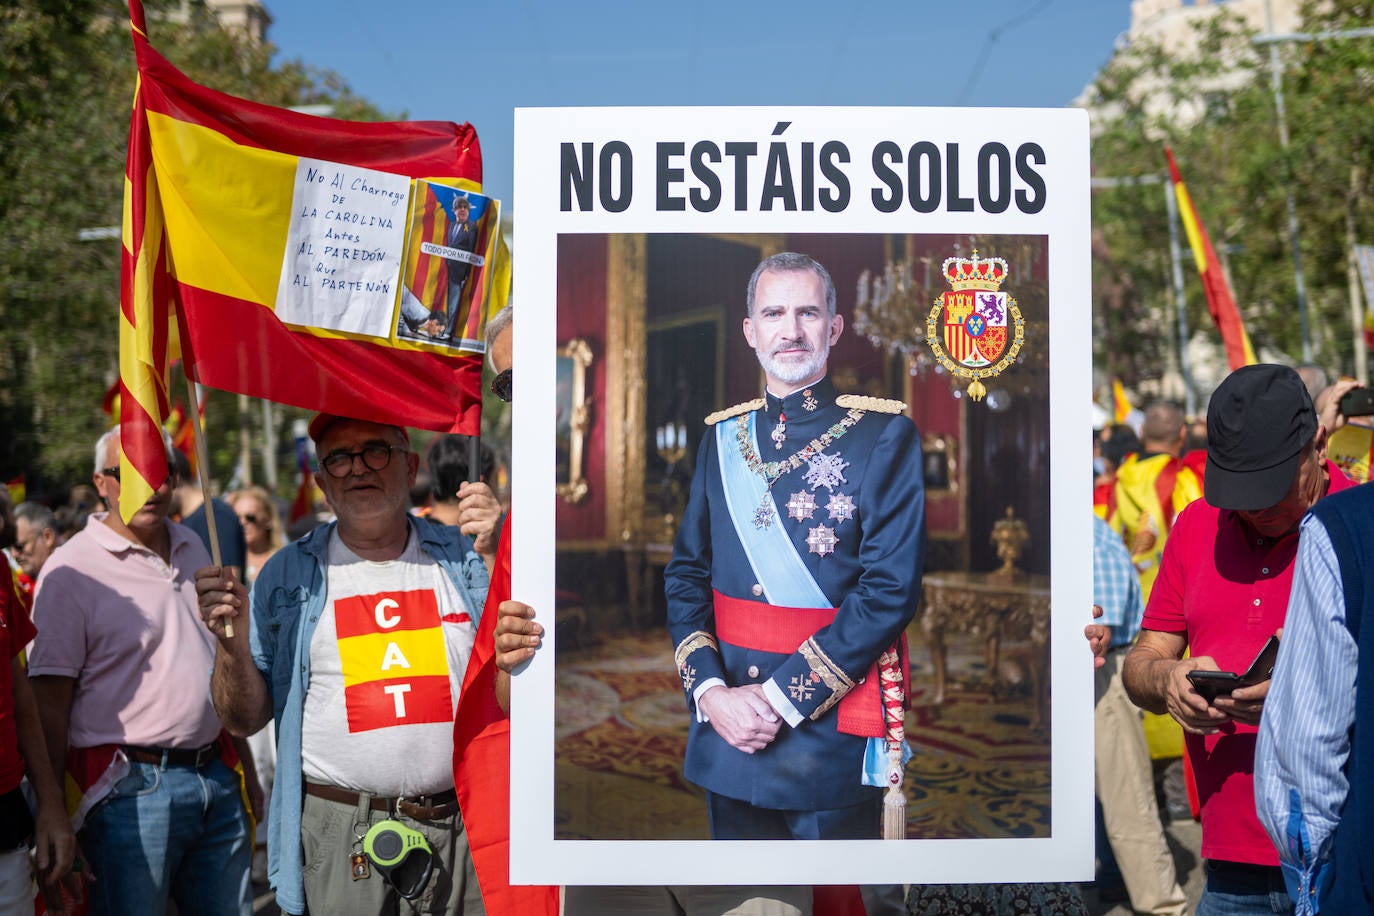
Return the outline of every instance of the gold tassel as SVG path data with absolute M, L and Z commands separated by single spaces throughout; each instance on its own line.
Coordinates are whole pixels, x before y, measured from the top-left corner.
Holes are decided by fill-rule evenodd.
M 901 750 L 891 751 L 892 760 L 890 766 L 889 787 L 885 792 L 883 804 L 883 840 L 906 839 L 906 815 L 907 801 L 902 788 L 902 773 Z

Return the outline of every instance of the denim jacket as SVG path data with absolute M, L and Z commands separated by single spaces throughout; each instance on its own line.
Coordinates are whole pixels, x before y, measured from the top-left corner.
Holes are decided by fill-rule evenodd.
M 326 601 L 326 564 L 330 539 L 336 525 L 332 523 L 316 528 L 304 538 L 278 551 L 260 571 L 250 594 L 251 631 L 250 642 L 253 661 L 268 683 L 275 717 L 278 761 L 267 823 L 270 883 L 275 888 L 280 909 L 291 914 L 306 912 L 303 876 L 303 849 L 300 836 L 303 805 L 302 736 L 304 703 L 310 679 L 309 646 Z M 439 564 L 449 576 L 475 625 L 479 621 L 490 579 L 484 562 L 458 529 L 411 516 L 410 522 L 423 550 Z

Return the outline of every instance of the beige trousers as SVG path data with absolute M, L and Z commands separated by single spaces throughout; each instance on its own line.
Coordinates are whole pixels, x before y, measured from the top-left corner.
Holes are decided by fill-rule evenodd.
M 1164 837 L 1153 786 L 1152 767 L 1142 725 L 1142 711 L 1131 702 L 1122 683 L 1121 668 L 1127 653 L 1125 649 L 1107 653 L 1106 664 L 1095 672 L 1095 743 L 1096 793 L 1102 805 L 1107 836 L 1118 863 L 1133 908 L 1137 913 L 1179 915 L 1187 912 L 1187 898 L 1177 880 L 1173 858 Z

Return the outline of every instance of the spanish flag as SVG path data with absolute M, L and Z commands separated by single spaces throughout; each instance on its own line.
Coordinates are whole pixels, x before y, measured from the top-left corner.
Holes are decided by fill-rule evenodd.
M 407 251 L 408 230 L 423 203 L 420 178 L 452 190 L 480 192 L 481 158 L 474 128 L 445 122 L 354 123 L 302 114 L 229 96 L 194 83 L 150 47 L 140 0 L 129 0 L 138 77 L 126 164 L 121 330 L 122 515 L 129 517 L 168 475 L 160 430 L 169 410 L 166 368 L 180 354 L 189 378 L 206 385 L 309 409 L 439 431 L 477 434 L 480 418 L 481 326 L 488 312 L 502 306 L 510 278 L 500 263 L 500 231 L 489 231 L 486 251 L 460 253 L 472 270 L 465 297 L 475 311 L 456 323 L 452 340 L 434 340 L 432 320 L 424 334 L 399 332 L 404 281 L 419 252 Z M 412 300 L 410 311 L 453 307 Z
M 1180 176 L 1171 149 L 1165 148 L 1166 155 L 1182 221 L 1202 280 L 1209 311 L 1222 337 L 1231 370 L 1247 365 L 1255 364 L 1257 360 L 1236 305 L 1214 250 L 1197 214 L 1185 185 Z

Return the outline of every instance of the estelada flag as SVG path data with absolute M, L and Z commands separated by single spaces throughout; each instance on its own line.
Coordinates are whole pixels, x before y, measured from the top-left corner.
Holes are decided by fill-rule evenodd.
M 1202 280 L 1209 311 L 1222 337 L 1231 370 L 1258 362 L 1241 317 L 1213 247 L 1192 203 L 1189 193 L 1181 178 L 1171 150 L 1166 148 L 1166 155 L 1182 221 Z
M 400 335 L 402 270 L 417 255 L 405 249 L 418 178 L 471 192 L 480 191 L 481 159 L 474 128 L 445 122 L 354 123 L 302 114 L 233 97 L 193 83 L 150 46 L 139 0 L 129 0 L 138 74 L 126 168 L 121 340 L 122 514 L 130 517 L 167 475 L 159 428 L 168 411 L 166 368 L 180 351 L 188 376 L 201 384 L 310 409 L 439 431 L 476 434 L 480 421 L 481 320 L 504 303 L 510 273 L 501 264 L 499 231 L 487 232 L 488 250 L 472 256 L 485 262 L 464 289 L 478 320 L 460 320 L 451 340 Z M 488 219 L 500 220 L 493 205 Z

